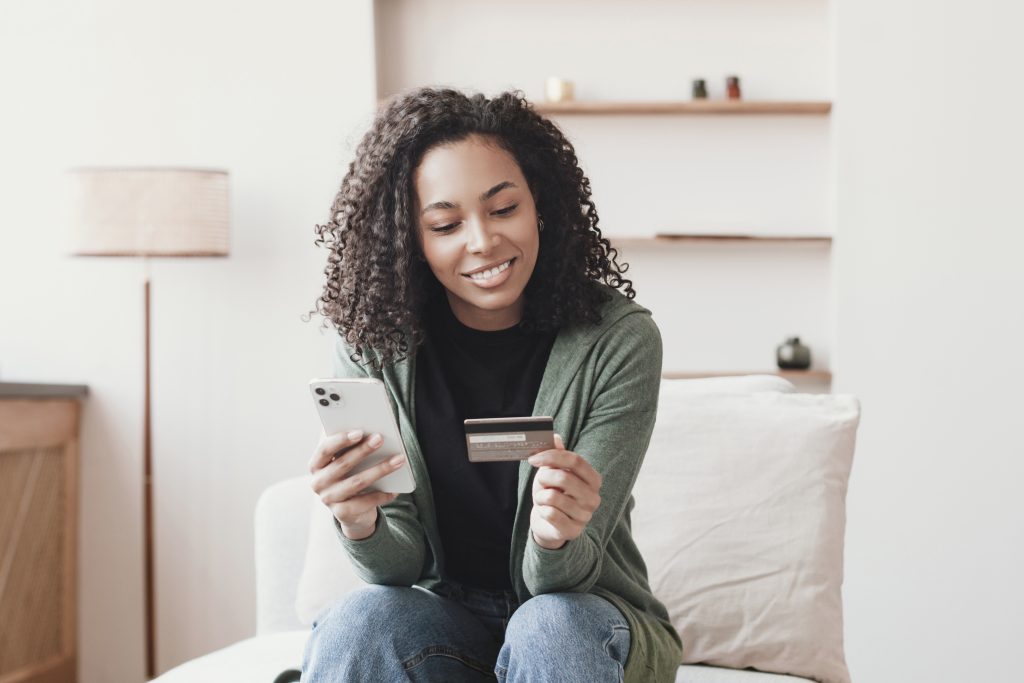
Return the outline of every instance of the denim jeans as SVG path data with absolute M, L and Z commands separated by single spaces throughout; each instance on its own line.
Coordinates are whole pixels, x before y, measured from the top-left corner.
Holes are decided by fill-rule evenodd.
M 417 587 L 366 586 L 324 609 L 315 619 L 303 658 L 301 681 L 311 683 L 427 681 L 441 683 L 492 681 L 523 683 L 596 683 L 621 681 L 630 646 L 630 633 L 626 620 L 613 604 L 593 594 L 559 593 L 536 596 L 519 605 L 511 592 L 482 590 L 445 582 L 433 592 Z

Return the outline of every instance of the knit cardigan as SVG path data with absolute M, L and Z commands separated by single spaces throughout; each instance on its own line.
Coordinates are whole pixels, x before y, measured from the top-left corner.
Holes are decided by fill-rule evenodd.
M 538 393 L 532 414 L 550 416 L 567 449 L 582 455 L 602 476 L 601 503 L 581 535 L 555 551 L 536 545 L 530 532 L 533 467 L 524 461 L 520 464 L 518 484 L 519 501 L 513 529 L 510 568 L 513 589 L 521 602 L 540 594 L 560 592 L 590 592 L 609 600 L 622 612 L 630 626 L 631 646 L 624 673 L 626 683 L 674 682 L 683 647 L 662 603 L 650 591 L 645 564 L 631 536 L 630 514 L 634 501 L 631 493 L 647 449 L 655 421 L 662 361 L 661 337 L 649 311 L 609 287 L 610 300 L 602 306 L 600 323 L 565 326 L 557 334 Z M 346 538 L 336 521 L 337 533 L 359 576 L 370 584 L 435 587 L 443 575 L 444 560 L 428 472 L 416 435 L 415 416 L 415 352 L 396 363 L 374 369 L 370 352 L 359 365 L 350 359 L 351 350 L 339 337 L 334 358 L 336 377 L 376 377 L 384 382 L 394 410 L 417 488 L 380 507 L 374 534 L 360 541 Z

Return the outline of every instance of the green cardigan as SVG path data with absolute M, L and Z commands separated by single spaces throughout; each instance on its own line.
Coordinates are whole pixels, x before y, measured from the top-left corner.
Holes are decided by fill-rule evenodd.
M 550 415 L 567 448 L 585 457 L 602 476 L 601 502 L 582 535 L 555 551 L 537 546 L 529 532 L 534 468 L 523 460 L 519 473 L 519 503 L 513 529 L 510 574 L 517 597 L 523 602 L 535 595 L 558 592 L 589 592 L 608 599 L 624 614 L 631 628 L 631 647 L 625 670 L 626 682 L 674 681 L 683 647 L 663 605 L 651 594 L 645 564 L 631 536 L 632 490 L 647 449 L 655 421 L 662 360 L 661 335 L 649 312 L 609 287 L 612 299 L 603 306 L 601 323 L 568 326 L 559 331 L 542 378 L 533 415 Z M 335 355 L 335 374 L 341 377 L 375 377 L 384 381 L 392 402 L 417 487 L 380 508 L 376 529 L 369 538 L 354 541 L 337 532 L 362 580 L 372 584 L 432 587 L 440 581 L 444 561 L 428 472 L 416 437 L 414 396 L 415 353 L 380 370 L 350 360 L 351 349 L 339 339 Z

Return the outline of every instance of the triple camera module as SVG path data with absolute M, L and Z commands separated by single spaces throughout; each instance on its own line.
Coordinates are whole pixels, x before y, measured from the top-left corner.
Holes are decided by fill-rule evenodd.
M 340 396 L 336 393 L 331 392 L 329 395 L 330 400 L 335 402 L 340 401 Z M 326 390 L 320 387 L 315 389 L 315 393 L 321 397 L 327 394 Z M 324 398 L 320 398 L 319 403 L 323 406 L 329 406 L 331 402 Z

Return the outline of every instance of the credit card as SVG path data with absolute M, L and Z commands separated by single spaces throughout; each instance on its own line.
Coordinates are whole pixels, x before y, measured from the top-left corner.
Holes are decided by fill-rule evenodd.
M 464 419 L 468 457 L 471 462 L 485 462 L 523 460 L 536 453 L 554 448 L 553 417 L 518 417 L 514 418 Z

